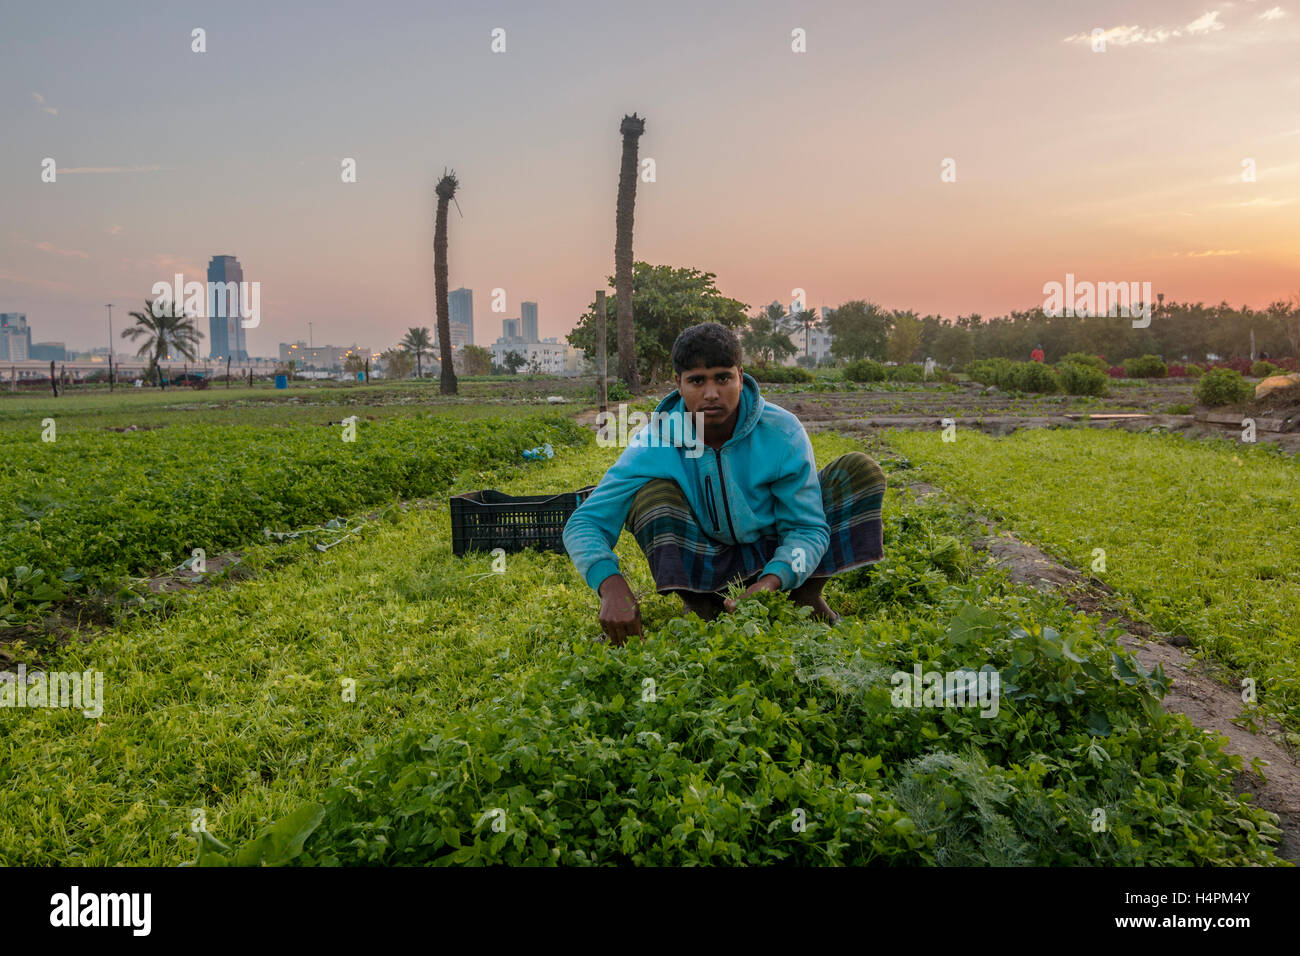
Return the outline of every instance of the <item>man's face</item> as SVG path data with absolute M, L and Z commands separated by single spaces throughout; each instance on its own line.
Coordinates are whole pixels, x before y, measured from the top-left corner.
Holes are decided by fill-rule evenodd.
M 705 426 L 712 427 L 725 423 L 738 409 L 743 386 L 742 372 L 740 366 L 723 366 L 719 367 L 699 367 L 679 373 L 677 377 L 677 385 L 688 413 L 703 413 Z

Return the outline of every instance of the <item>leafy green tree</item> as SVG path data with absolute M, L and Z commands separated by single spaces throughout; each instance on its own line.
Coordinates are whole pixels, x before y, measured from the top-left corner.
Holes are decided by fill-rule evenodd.
M 943 325 L 935 337 L 931 353 L 938 363 L 948 366 L 963 367 L 973 359 L 973 335 L 969 329 L 954 325 Z
M 366 369 L 366 356 L 359 352 L 349 352 L 345 358 L 343 365 L 344 371 L 354 375 L 358 373 L 364 373 Z
M 784 358 L 794 354 L 796 349 L 789 337 L 781 328 L 782 321 L 785 317 L 784 309 L 779 305 L 773 304 L 764 312 L 752 318 L 747 326 L 740 332 L 740 340 L 746 356 L 764 367 L 770 363 L 778 363 Z
M 874 304 L 861 300 L 854 300 L 837 307 L 827 321 L 828 329 L 833 338 L 831 351 L 838 358 L 853 361 L 861 358 L 884 359 L 890 318 L 886 312 Z
M 382 353 L 379 360 L 385 370 L 386 377 L 394 379 L 404 379 L 409 377 L 415 366 L 415 361 L 411 352 L 403 348 L 390 348 Z
M 913 313 L 895 312 L 888 340 L 888 353 L 891 360 L 901 364 L 910 362 L 921 344 L 922 332 L 922 323 Z
M 649 385 L 672 374 L 671 349 L 678 334 L 689 326 L 706 322 L 716 322 L 737 330 L 747 323 L 746 304 L 723 296 L 714 285 L 715 274 L 691 268 L 677 268 L 636 262 L 634 273 L 635 295 L 633 299 L 636 353 L 640 382 Z M 595 306 L 594 300 L 566 338 L 570 344 L 583 350 L 589 359 L 595 360 Z M 612 328 L 616 319 L 616 304 L 612 297 L 606 296 L 607 327 Z M 609 346 L 617 350 L 618 344 L 614 337 L 609 337 Z M 611 276 L 608 281 L 613 286 L 615 280 Z
M 919 351 L 921 356 L 934 356 L 936 350 L 935 347 L 937 339 L 944 327 L 944 322 L 939 316 L 927 315 L 921 321 L 921 338 Z
M 466 345 L 463 349 L 463 365 L 466 376 L 487 375 L 491 373 L 492 366 L 491 353 L 485 348 L 474 345 Z
M 1289 303 L 1278 303 L 1279 308 L 1274 312 L 1283 330 L 1293 356 L 1300 356 L 1300 291 L 1297 291 L 1292 297 Z M 1289 309 L 1284 307 L 1290 305 Z
M 503 361 L 504 366 L 510 374 L 517 374 L 519 369 L 526 364 L 526 360 L 524 356 L 517 351 L 511 350 L 506 355 Z

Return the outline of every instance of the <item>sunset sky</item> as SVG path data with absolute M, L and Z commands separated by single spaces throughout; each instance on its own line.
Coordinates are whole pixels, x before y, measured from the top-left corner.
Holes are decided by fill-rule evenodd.
M 175 271 L 202 282 L 212 254 L 234 254 L 261 289 L 261 326 L 248 332 L 249 352 L 265 356 L 314 329 L 315 342 L 388 348 L 412 325 L 433 326 L 433 184 L 446 166 L 460 177 L 459 207 L 450 216 L 450 285 L 474 290 L 476 342 L 490 344 L 524 299 L 539 302 L 541 336 L 564 336 L 612 271 L 621 116 L 636 111 L 648 120 L 640 155 L 655 159 L 657 181 L 638 185 L 635 258 L 716 272 L 719 290 L 756 308 L 802 287 L 815 307 L 857 298 L 949 316 L 1038 307 L 1049 280 L 1149 281 L 1169 298 L 1261 306 L 1300 290 L 1300 0 L 845 2 L 420 2 L 0 3 L 0 312 L 26 312 L 36 341 L 62 341 L 79 350 L 106 343 L 106 302 L 113 302 L 115 326 Z M 342 158 L 356 158 L 357 183 L 341 182 Z M 494 287 L 507 290 L 506 312 L 488 311 Z M 191 52 L 192 29 L 205 29 L 207 53 Z M 57 161 L 57 182 L 41 182 L 43 158 Z M 506 30 L 506 53 L 490 51 L 494 27 Z M 794 29 L 806 30 L 807 53 L 791 51 Z M 1092 51 L 1093 28 L 1107 30 L 1105 52 Z M 940 180 L 945 158 L 956 160 L 956 182 Z M 1253 161 L 1256 182 L 1243 182 L 1243 160 Z

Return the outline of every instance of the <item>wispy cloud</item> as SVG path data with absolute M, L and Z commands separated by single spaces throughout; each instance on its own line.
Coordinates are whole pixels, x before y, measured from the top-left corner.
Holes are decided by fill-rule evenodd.
M 57 169 L 58 175 L 81 174 L 100 174 L 123 173 L 152 172 L 163 170 L 163 165 L 138 165 L 136 166 L 94 166 L 63 168 Z
M 1245 207 L 1259 207 L 1270 208 L 1288 205 L 1295 202 L 1295 198 L 1277 199 L 1269 197 L 1260 197 L 1249 200 L 1222 204 L 1222 205 L 1236 208 Z
M 1232 249 L 1233 250 L 1215 249 L 1217 250 L 1191 251 L 1186 253 L 1187 257 L 1196 258 L 1209 257 L 1232 256 L 1240 255 L 1247 251 Z
M 19 237 L 18 241 L 25 245 L 32 247 L 44 252 L 59 254 L 63 256 L 78 257 L 85 259 L 90 259 L 88 254 L 80 250 L 62 249 L 57 247 L 52 243 L 48 241 L 34 241 Z
M 1189 35 L 1194 35 L 1213 32 L 1224 29 L 1224 25 L 1218 20 L 1219 10 L 1207 12 L 1190 23 L 1183 29 Z
M 37 104 L 40 105 L 41 109 L 48 114 L 57 116 L 58 112 L 57 108 L 46 104 L 45 98 L 39 92 L 33 92 L 33 96 Z
M 1280 7 L 1275 6 L 1258 15 L 1258 18 L 1262 20 L 1273 20 L 1280 19 L 1286 16 L 1285 11 Z
M 1122 46 L 1156 44 L 1163 43 L 1171 39 L 1204 35 L 1224 29 L 1224 25 L 1219 19 L 1220 14 L 1217 9 L 1206 13 L 1180 28 L 1169 28 L 1161 27 L 1147 28 L 1137 25 L 1124 25 L 1113 27 L 1105 31 L 1104 36 L 1106 45 Z M 1092 33 L 1077 33 L 1065 38 L 1064 42 L 1092 43 Z

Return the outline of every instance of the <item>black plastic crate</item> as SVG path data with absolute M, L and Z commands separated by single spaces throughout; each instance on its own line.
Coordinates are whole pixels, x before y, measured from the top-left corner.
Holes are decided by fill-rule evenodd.
M 511 496 L 491 489 L 457 495 L 450 498 L 453 552 L 458 557 L 469 551 L 491 551 L 499 547 L 509 554 L 531 548 L 565 553 L 562 538 L 563 529 L 570 515 L 595 487 L 589 486 L 578 491 L 553 495 Z

